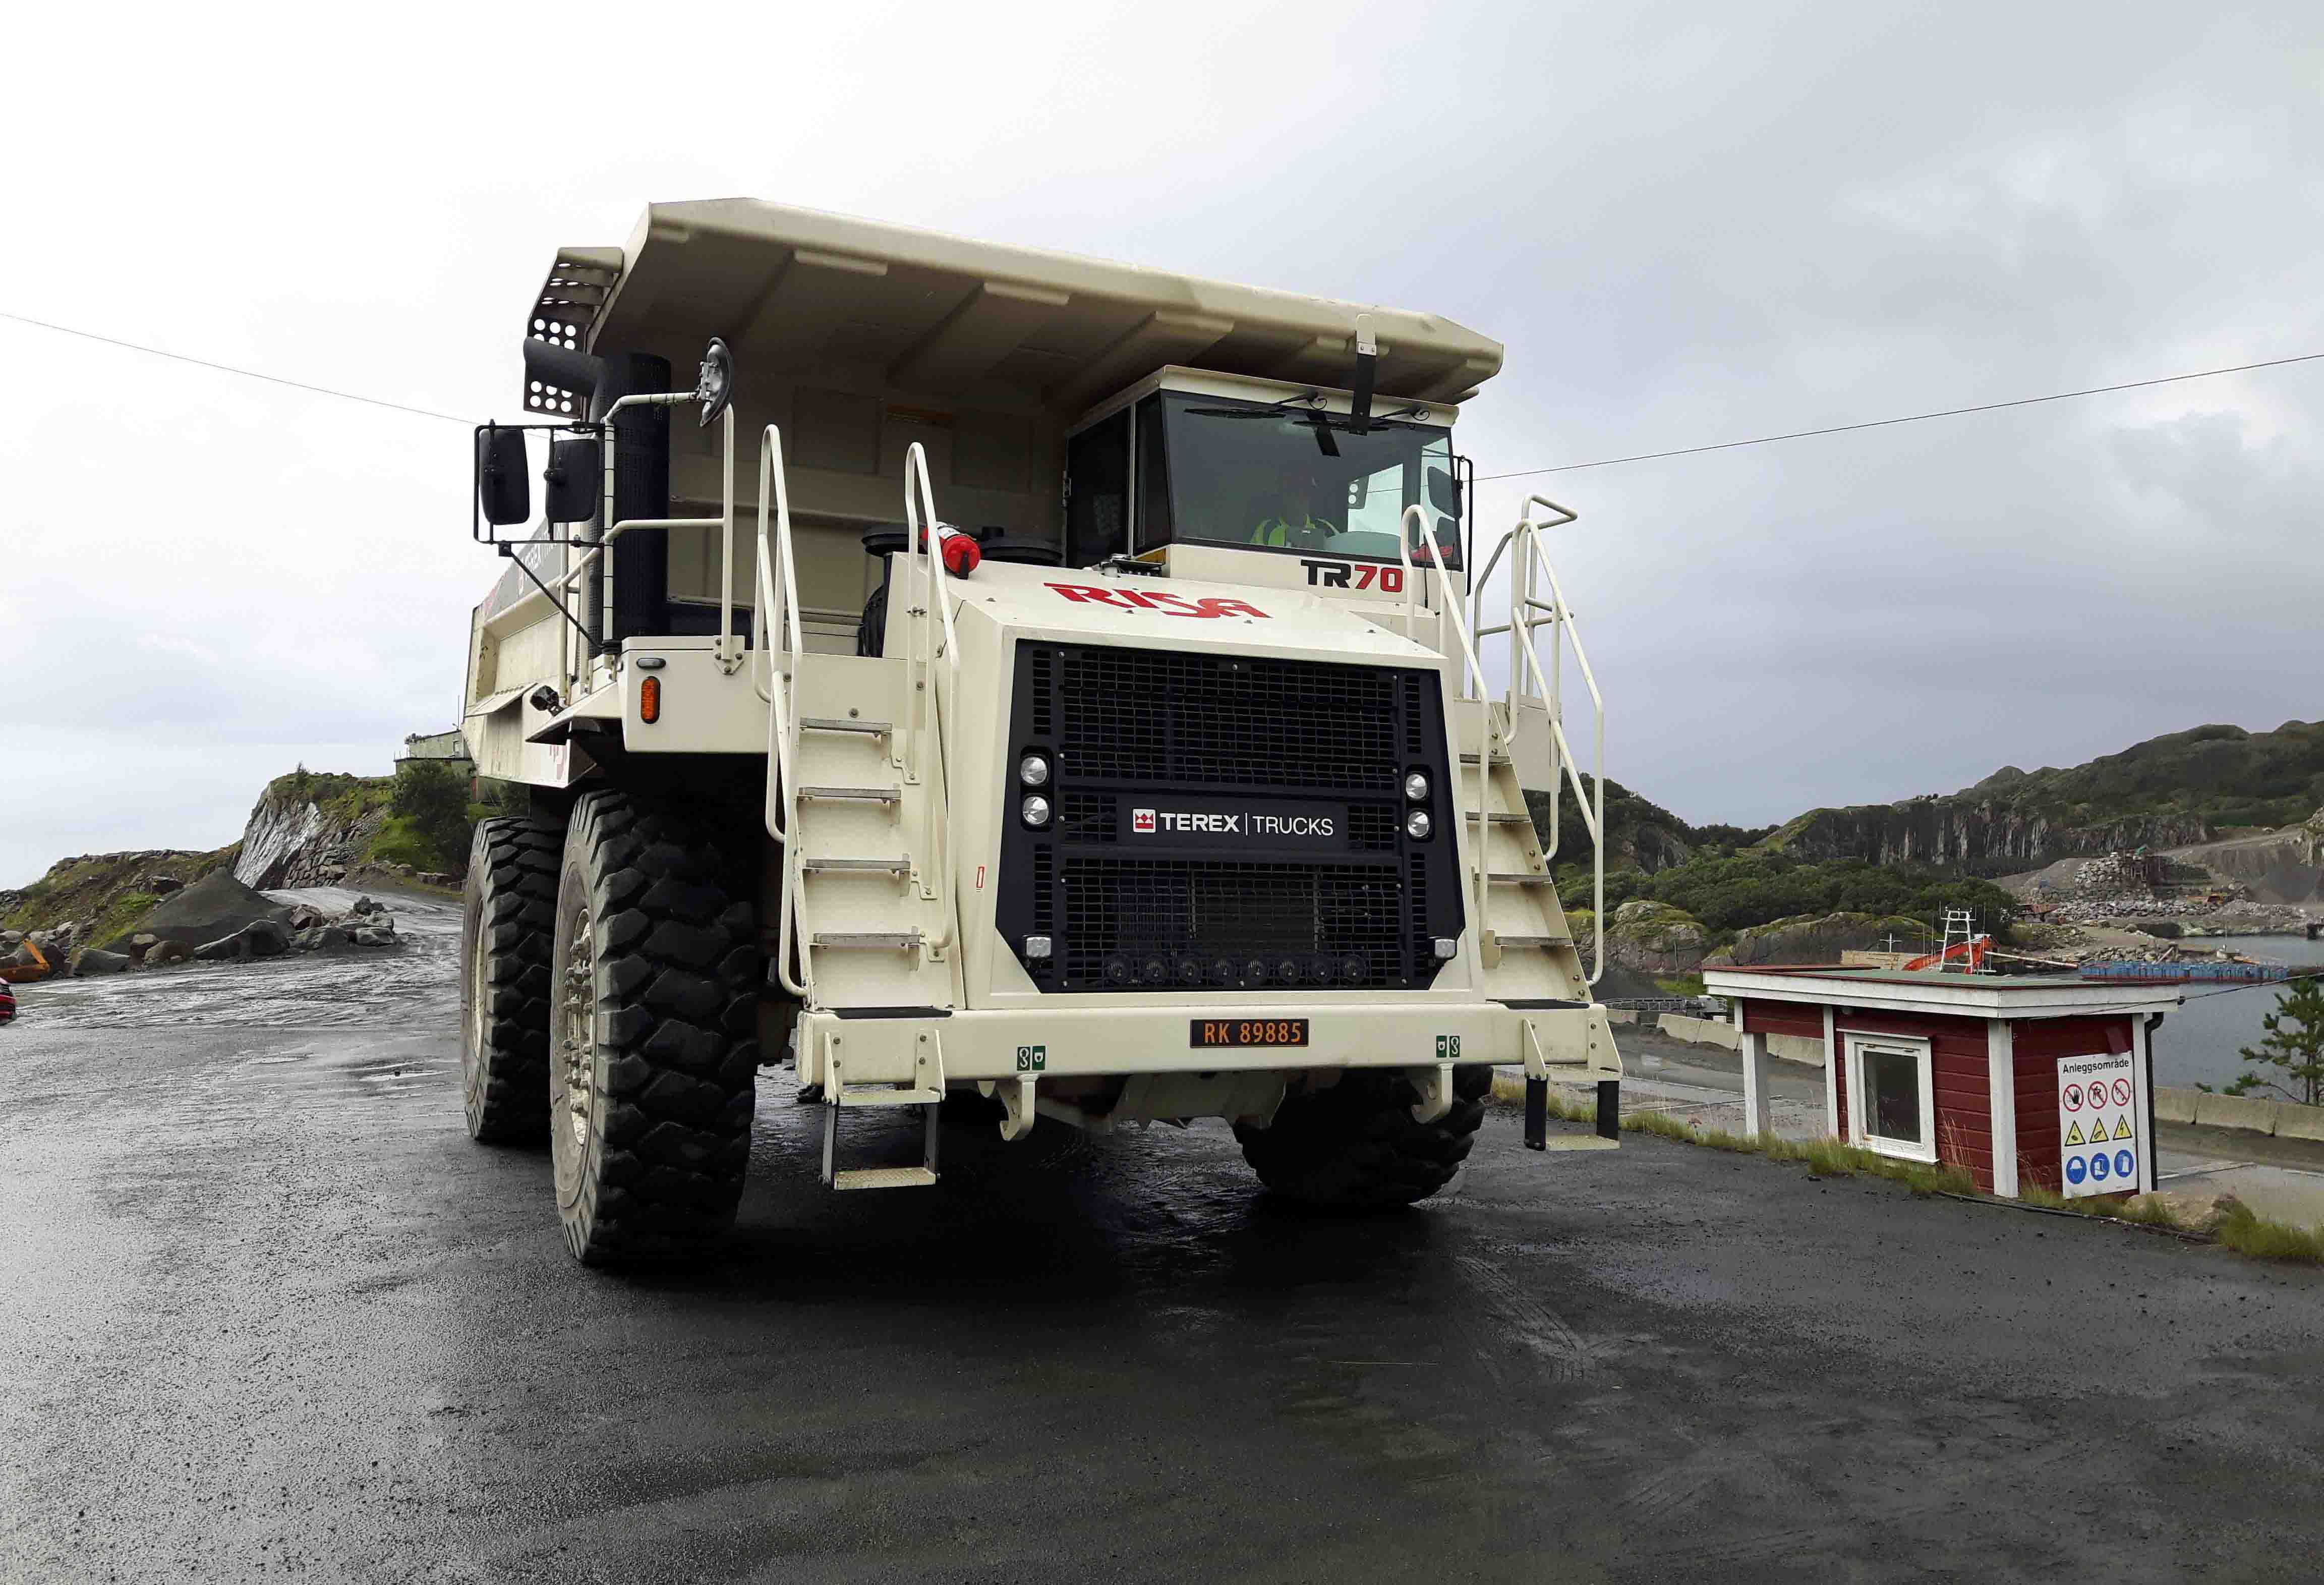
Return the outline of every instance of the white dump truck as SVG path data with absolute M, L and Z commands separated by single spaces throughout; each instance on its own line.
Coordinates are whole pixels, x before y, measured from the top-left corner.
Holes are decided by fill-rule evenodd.
M 1580 680 L 1600 756 L 1603 714 L 1545 553 L 1571 513 L 1537 498 L 1498 534 L 1473 523 L 1473 477 L 1452 437 L 1458 405 L 1501 366 L 1500 345 L 1444 320 L 741 200 L 652 205 L 625 246 L 561 249 L 526 318 L 524 422 L 477 430 L 474 533 L 507 564 L 471 621 L 463 729 L 479 774 L 521 786 L 527 812 L 483 822 L 468 866 L 463 980 L 466 1116 L 479 1140 L 549 1140 L 568 1247 L 588 1263 L 700 1251 L 732 1222 L 750 1159 L 758 1073 L 779 1066 L 823 1111 L 823 1182 L 837 1190 L 936 1185 L 939 1113 L 977 1113 L 1015 1140 L 1045 1117 L 1088 1130 L 1223 1117 L 1268 1190 L 1333 1207 L 1403 1205 L 1439 1191 L 1467 1155 L 1496 1063 L 1528 1076 L 1527 1144 L 1610 1148 L 1618 1057 L 1586 968 L 1550 876 L 1562 833 L 1536 829 L 1524 795 L 1568 783 L 1591 837 L 1603 804 L 1568 746 L 1561 686 Z M 905 1163 L 861 1165 L 866 1108 L 922 1113 Z M 1599 1133 L 1545 1135 L 1549 1081 L 1597 1083 Z

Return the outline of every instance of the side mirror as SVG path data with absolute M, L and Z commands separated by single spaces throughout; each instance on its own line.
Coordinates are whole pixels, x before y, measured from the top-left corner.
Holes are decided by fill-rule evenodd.
M 1460 512 L 1460 492 L 1458 484 L 1449 473 L 1433 468 L 1428 471 L 1428 485 L 1431 500 L 1438 511 L 1457 517 Z
M 590 437 L 557 440 L 551 443 L 549 466 L 544 473 L 544 515 L 550 524 L 585 523 L 596 515 L 601 502 L 603 476 L 602 442 Z
M 518 429 L 506 429 L 489 423 L 475 431 L 475 487 L 485 520 L 495 527 L 525 524 L 530 516 L 530 494 L 524 432 Z
M 734 382 L 734 366 L 732 352 L 721 338 L 712 338 L 699 368 L 695 397 L 701 405 L 698 425 L 706 428 L 722 415 L 732 400 Z

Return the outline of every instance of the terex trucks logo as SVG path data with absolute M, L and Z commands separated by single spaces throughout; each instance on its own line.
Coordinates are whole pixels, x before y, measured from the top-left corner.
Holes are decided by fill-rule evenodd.
M 1157 590 L 1111 589 L 1050 582 L 1046 585 L 1068 601 L 1108 606 L 1119 609 L 1150 609 L 1170 616 L 1190 617 L 1217 617 L 1236 616 L 1270 620 L 1268 613 L 1243 600 L 1221 597 L 1185 598 Z
M 1344 811 L 1335 806 L 1314 806 L 1264 811 L 1214 803 L 1211 807 L 1168 809 L 1138 807 L 1129 811 L 1129 831 L 1131 836 L 1190 840 L 1239 839 L 1260 843 L 1331 841 L 1340 836 L 1345 818 Z
M 1302 558 L 1301 564 L 1306 570 L 1310 587 L 1360 590 L 1375 589 L 1391 595 L 1403 592 L 1406 581 L 1402 566 L 1379 566 Z

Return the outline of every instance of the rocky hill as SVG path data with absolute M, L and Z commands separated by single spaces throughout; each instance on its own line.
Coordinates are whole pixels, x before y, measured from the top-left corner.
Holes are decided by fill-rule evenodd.
M 1923 863 L 1989 875 L 2024 870 L 2067 857 L 2146 847 L 2177 848 L 2300 822 L 2324 802 L 2324 724 L 2292 721 L 2265 733 L 2219 724 L 2157 737 L 2081 765 L 2027 772 L 2007 765 L 1968 790 L 1889 804 L 1813 810 L 1787 823 L 1768 839 L 1767 846 L 1804 859 L 1859 858 L 1878 864 Z

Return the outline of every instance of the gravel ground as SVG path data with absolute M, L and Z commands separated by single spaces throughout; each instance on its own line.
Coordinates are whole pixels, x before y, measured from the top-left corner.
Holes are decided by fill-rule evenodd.
M 763 1082 L 752 1183 L 730 1256 L 699 1274 L 624 1278 L 579 1270 L 561 1253 L 541 1154 L 474 1147 L 459 1128 L 448 912 L 398 904 L 406 953 L 39 988 L 0 1041 L 11 1126 L 0 1182 L 0 1580 L 2052 1580 L 2313 1579 L 2324 1374 L 2324 1278 L 2124 1228 L 1947 1201 L 1636 1136 L 1616 1154 L 1538 1156 L 1519 1149 L 1515 1115 L 1496 1112 L 1456 1191 L 1409 1213 L 1364 1220 L 1312 1219 L 1269 1203 L 1215 1126 L 1095 1141 L 1044 1130 L 1022 1145 L 958 1133 L 936 1191 L 832 1196 L 813 1182 L 816 1113 Z

